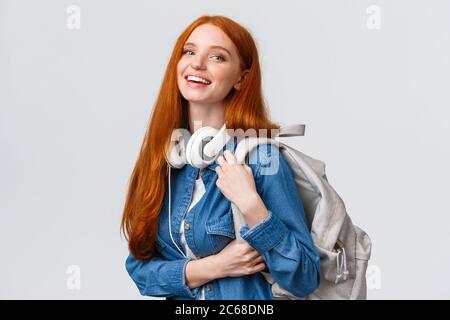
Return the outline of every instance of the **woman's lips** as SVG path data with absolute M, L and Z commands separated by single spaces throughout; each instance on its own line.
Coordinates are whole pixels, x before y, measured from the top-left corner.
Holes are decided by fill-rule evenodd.
M 187 85 L 193 88 L 204 88 L 208 86 L 207 84 L 194 82 L 193 81 L 189 81 L 185 79 L 185 80 L 187 83 Z

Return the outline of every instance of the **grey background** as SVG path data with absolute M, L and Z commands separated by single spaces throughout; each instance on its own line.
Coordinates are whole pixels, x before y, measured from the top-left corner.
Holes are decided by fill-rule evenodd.
M 291 139 L 291 143 L 310 155 L 326 162 L 329 180 L 342 197 L 353 220 L 368 232 L 373 242 L 371 266 L 378 268 L 381 287 L 368 290 L 370 299 L 413 299 L 450 298 L 450 281 L 444 276 L 450 268 L 448 189 L 450 154 L 450 90 L 450 3 L 446 1 L 260 1 L 80 1 L 17 1 L 0 1 L 0 298 L 5 299 L 130 299 L 142 298 L 123 267 L 128 248 L 118 232 L 127 185 L 175 39 L 190 22 L 202 14 L 224 14 L 248 27 L 257 41 L 262 63 L 264 90 L 273 120 L 283 123 L 306 123 L 306 137 Z M 81 30 L 70 30 L 66 27 L 67 7 L 73 3 L 81 7 Z M 68 290 L 66 268 L 77 264 L 81 271 L 81 290 Z M 369 30 L 366 25 L 370 4 L 381 7 L 381 30 Z

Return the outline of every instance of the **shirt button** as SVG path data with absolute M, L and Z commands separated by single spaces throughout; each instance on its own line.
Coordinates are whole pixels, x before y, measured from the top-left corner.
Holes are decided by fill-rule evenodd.
M 212 289 L 211 285 L 207 285 L 206 289 L 208 290 L 206 291 L 210 291 L 208 292 L 212 291 Z
M 190 224 L 186 224 L 185 227 L 186 230 L 190 230 Z

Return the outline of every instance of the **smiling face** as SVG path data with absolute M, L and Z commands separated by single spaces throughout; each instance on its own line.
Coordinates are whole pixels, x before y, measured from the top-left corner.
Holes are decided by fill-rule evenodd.
M 240 67 L 240 62 L 237 50 L 230 38 L 218 27 L 210 24 L 204 24 L 199 26 L 192 32 L 184 45 L 183 54 L 177 65 L 177 81 L 179 90 L 185 99 L 191 102 L 200 103 L 215 103 L 223 101 L 232 88 L 239 89 L 241 72 Z

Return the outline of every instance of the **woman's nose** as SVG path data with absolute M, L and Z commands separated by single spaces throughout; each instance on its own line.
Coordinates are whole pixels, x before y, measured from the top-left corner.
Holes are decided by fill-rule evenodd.
M 193 68 L 197 70 L 201 69 L 205 69 L 205 61 L 203 56 L 199 54 L 200 55 L 196 55 L 194 60 L 193 60 L 191 64 L 192 68 Z

